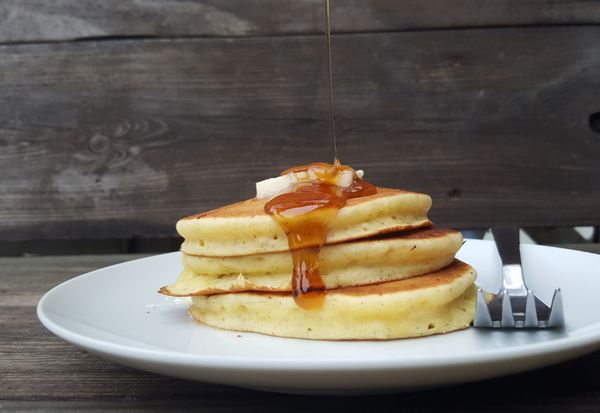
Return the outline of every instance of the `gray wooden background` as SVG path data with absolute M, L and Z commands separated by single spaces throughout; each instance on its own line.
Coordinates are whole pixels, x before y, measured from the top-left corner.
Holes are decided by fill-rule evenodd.
M 107 0 L 99 2 L 68 0 L 1 0 L 0 5 L 0 167 L 0 243 L 53 240 L 173 238 L 177 219 L 254 196 L 254 182 L 277 175 L 288 167 L 319 161 L 331 161 L 329 134 L 323 4 L 321 0 Z M 430 216 L 437 225 L 458 228 L 487 228 L 494 225 L 517 224 L 530 227 L 600 225 L 600 2 L 539 0 L 331 0 L 333 72 L 338 148 L 342 162 L 366 171 L 365 179 L 377 185 L 429 193 L 434 201 Z

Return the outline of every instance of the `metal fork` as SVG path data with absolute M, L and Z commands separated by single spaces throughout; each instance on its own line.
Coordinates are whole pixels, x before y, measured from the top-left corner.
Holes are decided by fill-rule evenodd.
M 476 312 L 474 327 L 509 328 L 535 328 L 558 327 L 564 326 L 564 315 L 561 290 L 556 288 L 550 308 L 538 299 L 526 285 L 523 276 L 519 243 L 519 228 L 511 227 L 507 228 L 493 228 L 492 232 L 502 263 L 502 287 L 494 299 L 488 304 L 481 288 L 478 292 Z

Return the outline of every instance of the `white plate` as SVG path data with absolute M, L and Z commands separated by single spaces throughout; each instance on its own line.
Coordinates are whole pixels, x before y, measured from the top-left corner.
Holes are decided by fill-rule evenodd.
M 544 301 L 549 303 L 555 286 L 562 288 L 566 315 L 566 328 L 558 330 L 518 331 L 471 329 L 438 336 L 380 342 L 333 342 L 278 338 L 255 334 L 216 330 L 193 322 L 187 311 L 188 299 L 176 299 L 157 294 L 158 288 L 174 281 L 182 266 L 179 252 L 128 262 L 91 272 L 61 284 L 46 294 L 38 305 L 38 315 L 43 324 L 56 335 L 90 352 L 131 367 L 180 378 L 276 391 L 321 394 L 394 392 L 473 381 L 539 368 L 579 356 L 600 348 L 600 300 L 596 299 L 600 286 L 600 255 L 533 245 L 522 245 L 523 265 L 529 287 Z M 478 284 L 488 291 L 496 291 L 500 284 L 500 265 L 493 242 L 468 239 L 457 257 L 473 265 L 479 273 Z

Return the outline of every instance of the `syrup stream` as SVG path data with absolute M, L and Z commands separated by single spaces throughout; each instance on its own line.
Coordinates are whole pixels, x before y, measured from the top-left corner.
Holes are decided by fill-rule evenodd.
M 330 15 L 329 0 L 324 0 L 325 12 L 325 18 L 326 40 L 327 47 L 328 67 L 329 98 L 330 124 L 332 143 L 332 148 L 334 161 L 333 163 L 339 171 L 341 167 L 337 151 L 335 129 L 335 125 L 333 103 L 332 71 L 331 45 L 330 38 Z

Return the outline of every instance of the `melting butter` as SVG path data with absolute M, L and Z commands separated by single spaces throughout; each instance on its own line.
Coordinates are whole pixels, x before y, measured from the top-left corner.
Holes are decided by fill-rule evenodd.
M 256 199 L 269 198 L 284 193 L 291 190 L 293 183 L 310 180 L 317 181 L 320 179 L 315 175 L 304 171 L 300 172 L 293 172 L 273 178 L 267 179 L 256 183 Z M 352 184 L 353 178 L 353 171 L 342 170 L 337 175 L 334 182 L 337 187 L 346 188 Z M 363 179 L 364 173 L 362 170 L 357 170 L 356 173 L 359 179 Z

